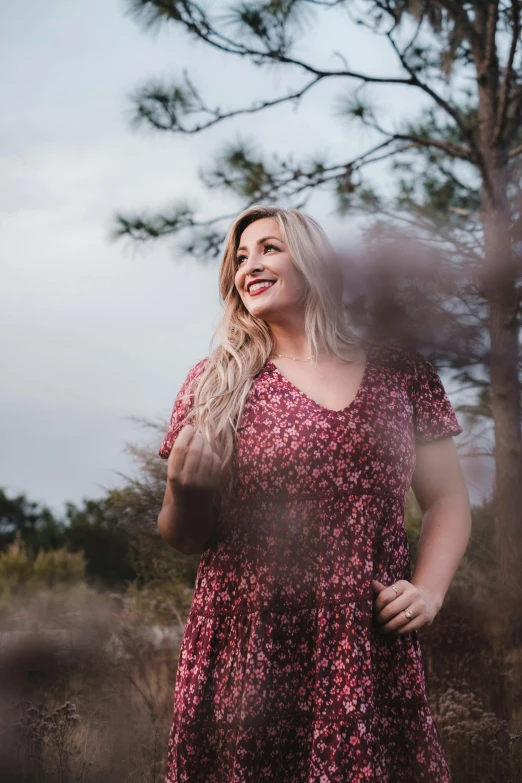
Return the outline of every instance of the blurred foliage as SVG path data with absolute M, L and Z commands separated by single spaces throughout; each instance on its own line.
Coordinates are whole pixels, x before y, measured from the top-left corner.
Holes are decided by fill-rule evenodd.
M 71 552 L 63 548 L 52 551 L 40 551 L 35 558 L 31 551 L 22 540 L 19 532 L 15 539 L 4 552 L 0 553 L 0 593 L 6 593 L 10 595 L 15 592 L 29 588 L 37 589 L 43 587 L 52 588 L 58 585 L 72 585 L 83 582 L 86 568 L 85 559 L 82 552 Z
M 71 552 L 63 548 L 57 550 L 48 552 L 40 551 L 35 560 L 33 566 L 33 578 L 36 583 L 51 588 L 59 584 L 74 584 L 84 580 L 86 569 L 85 557 L 83 552 Z
M 126 476 L 123 488 L 111 490 L 101 499 L 83 501 L 81 507 L 67 501 L 63 518 L 56 518 L 50 510 L 28 500 L 24 494 L 11 499 L 0 488 L 0 556 L 4 564 L 4 583 L 12 586 L 30 582 L 48 586 L 73 580 L 76 574 L 90 586 L 100 589 L 128 589 L 140 604 L 141 610 L 164 625 L 183 622 L 189 610 L 200 556 L 185 556 L 167 545 L 157 532 L 157 518 L 165 490 L 165 466 L 154 451 L 129 445 L 127 449 L 139 466 L 138 479 Z
M 106 498 L 98 500 L 84 500 L 81 508 L 72 503 L 66 503 L 66 512 L 64 518 L 58 518 L 46 507 L 28 500 L 24 493 L 11 499 L 0 487 L 0 552 L 5 552 L 18 536 L 25 546 L 35 554 L 63 549 L 84 554 L 85 560 L 85 577 L 89 584 L 107 587 L 115 587 L 135 578 L 136 574 L 132 565 L 129 538 L 118 524 L 118 520 Z
M 18 535 L 14 542 L 10 545 L 6 552 L 0 554 L 0 584 L 2 588 L 12 590 L 28 583 L 33 574 L 33 565 L 32 560 L 27 548 Z
M 137 465 L 137 478 L 125 476 L 125 485 L 122 489 L 112 490 L 107 497 L 107 503 L 118 522 L 120 530 L 128 537 L 131 564 L 135 574 L 130 590 L 140 603 L 141 608 L 162 623 L 178 622 L 187 615 L 190 607 L 200 555 L 185 556 L 166 544 L 157 531 L 157 518 L 164 498 L 166 479 L 165 461 L 159 459 L 155 451 L 130 444 L 125 448 Z
M 66 502 L 66 516 L 62 524 L 66 543 L 72 551 L 82 551 L 86 559 L 86 578 L 90 584 L 108 587 L 115 587 L 133 580 L 136 575 L 132 562 L 132 553 L 129 538 L 120 525 L 117 513 L 111 504 L 110 495 L 99 500 L 84 500 L 82 508 Z
M 0 489 L 0 551 L 5 550 L 14 539 L 17 532 L 19 532 L 24 542 L 34 550 L 44 549 L 45 550 L 57 548 L 64 545 L 65 541 L 60 523 L 46 506 L 41 507 L 35 502 L 29 501 L 24 493 L 10 499 L 2 488 Z

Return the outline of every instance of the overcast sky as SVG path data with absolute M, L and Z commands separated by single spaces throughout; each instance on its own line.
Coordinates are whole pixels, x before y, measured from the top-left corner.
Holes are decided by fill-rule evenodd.
M 202 215 L 239 211 L 242 205 L 221 193 L 209 194 L 198 181 L 198 171 L 227 140 L 248 137 L 270 152 L 334 152 L 340 161 L 366 148 L 371 138 L 331 116 L 339 84 L 311 93 L 298 112 L 288 107 L 222 124 L 213 131 L 197 136 L 177 137 L 130 129 L 130 93 L 151 78 L 175 78 L 186 67 L 210 103 L 228 107 L 247 102 L 249 98 L 271 98 L 302 82 L 298 74 L 251 68 L 247 63 L 208 52 L 171 27 L 148 33 L 128 14 L 123 0 L 93 0 L 89 3 L 27 0 L 24 4 L 3 4 L 0 44 L 2 125 L 0 132 L 2 286 L 0 296 L 0 331 L 2 336 L 3 378 L 0 393 L 0 484 L 11 494 L 21 492 L 61 513 L 64 502 L 104 496 L 104 489 L 122 484 L 117 472 L 132 474 L 135 468 L 124 451 L 125 442 L 159 445 L 161 438 L 127 418 L 134 416 L 166 424 L 174 398 L 189 367 L 205 355 L 220 312 L 216 266 L 181 258 L 173 243 L 161 242 L 139 250 L 108 239 L 116 211 L 163 208 L 183 197 L 198 206 Z M 339 68 L 338 51 L 359 68 L 375 73 L 390 73 L 395 61 L 385 47 L 361 29 L 351 30 L 335 12 L 321 28 L 310 18 L 302 50 L 313 40 L 315 61 Z M 337 241 L 355 228 L 352 220 L 334 218 L 330 198 L 319 196 L 307 207 Z M 391 124 L 413 106 L 404 89 L 385 88 L 377 97 Z M 384 172 L 375 171 L 376 182 L 386 187 Z

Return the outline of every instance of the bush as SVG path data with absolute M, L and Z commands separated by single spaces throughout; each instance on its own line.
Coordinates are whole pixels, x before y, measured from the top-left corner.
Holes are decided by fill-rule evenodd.
M 33 571 L 33 567 L 32 558 L 30 552 L 22 541 L 19 533 L 14 541 L 8 548 L 6 552 L 0 553 L 0 590 L 12 590 L 26 584 L 31 578 Z
M 22 542 L 19 533 L 6 551 L 0 554 L 0 594 L 12 594 L 31 587 L 45 587 L 52 588 L 59 584 L 70 585 L 82 583 L 84 579 L 86 567 L 85 558 L 83 552 L 71 552 L 64 548 L 48 552 L 40 551 L 35 559 L 30 549 Z
M 33 570 L 32 581 L 40 585 L 48 587 L 53 587 L 58 584 L 76 584 L 84 580 L 86 568 L 86 562 L 83 552 L 70 552 L 65 548 L 46 552 L 40 551 L 34 563 Z

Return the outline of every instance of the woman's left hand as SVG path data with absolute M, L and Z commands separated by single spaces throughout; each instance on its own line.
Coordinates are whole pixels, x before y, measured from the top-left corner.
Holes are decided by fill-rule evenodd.
M 386 586 L 374 579 L 371 584 L 377 594 L 373 603 L 376 621 L 380 626 L 380 630 L 385 633 L 393 633 L 400 635 L 416 630 L 432 623 L 438 611 L 434 600 L 425 588 L 417 586 L 406 580 L 399 580 L 393 583 L 396 591 L 390 586 Z M 406 616 L 405 611 L 411 612 L 411 620 Z

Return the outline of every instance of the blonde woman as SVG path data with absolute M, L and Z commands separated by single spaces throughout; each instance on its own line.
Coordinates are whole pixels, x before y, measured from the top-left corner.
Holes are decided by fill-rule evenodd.
M 451 777 L 427 698 L 417 630 L 433 622 L 466 548 L 470 532 L 469 500 L 452 436 L 462 432 L 437 372 L 419 353 L 370 343 L 350 331 L 343 315 L 341 277 L 325 234 L 314 219 L 297 210 L 255 206 L 240 214 L 229 230 L 220 269 L 220 292 L 224 307 L 217 348 L 191 368 L 175 401 L 169 428 L 158 453 L 168 461 L 166 493 L 157 524 L 164 539 L 181 553 L 201 553 L 194 596 L 180 651 L 168 752 L 168 783 L 427 783 L 448 783 Z M 413 576 L 404 524 L 404 501 L 411 484 L 423 512 L 423 527 Z

